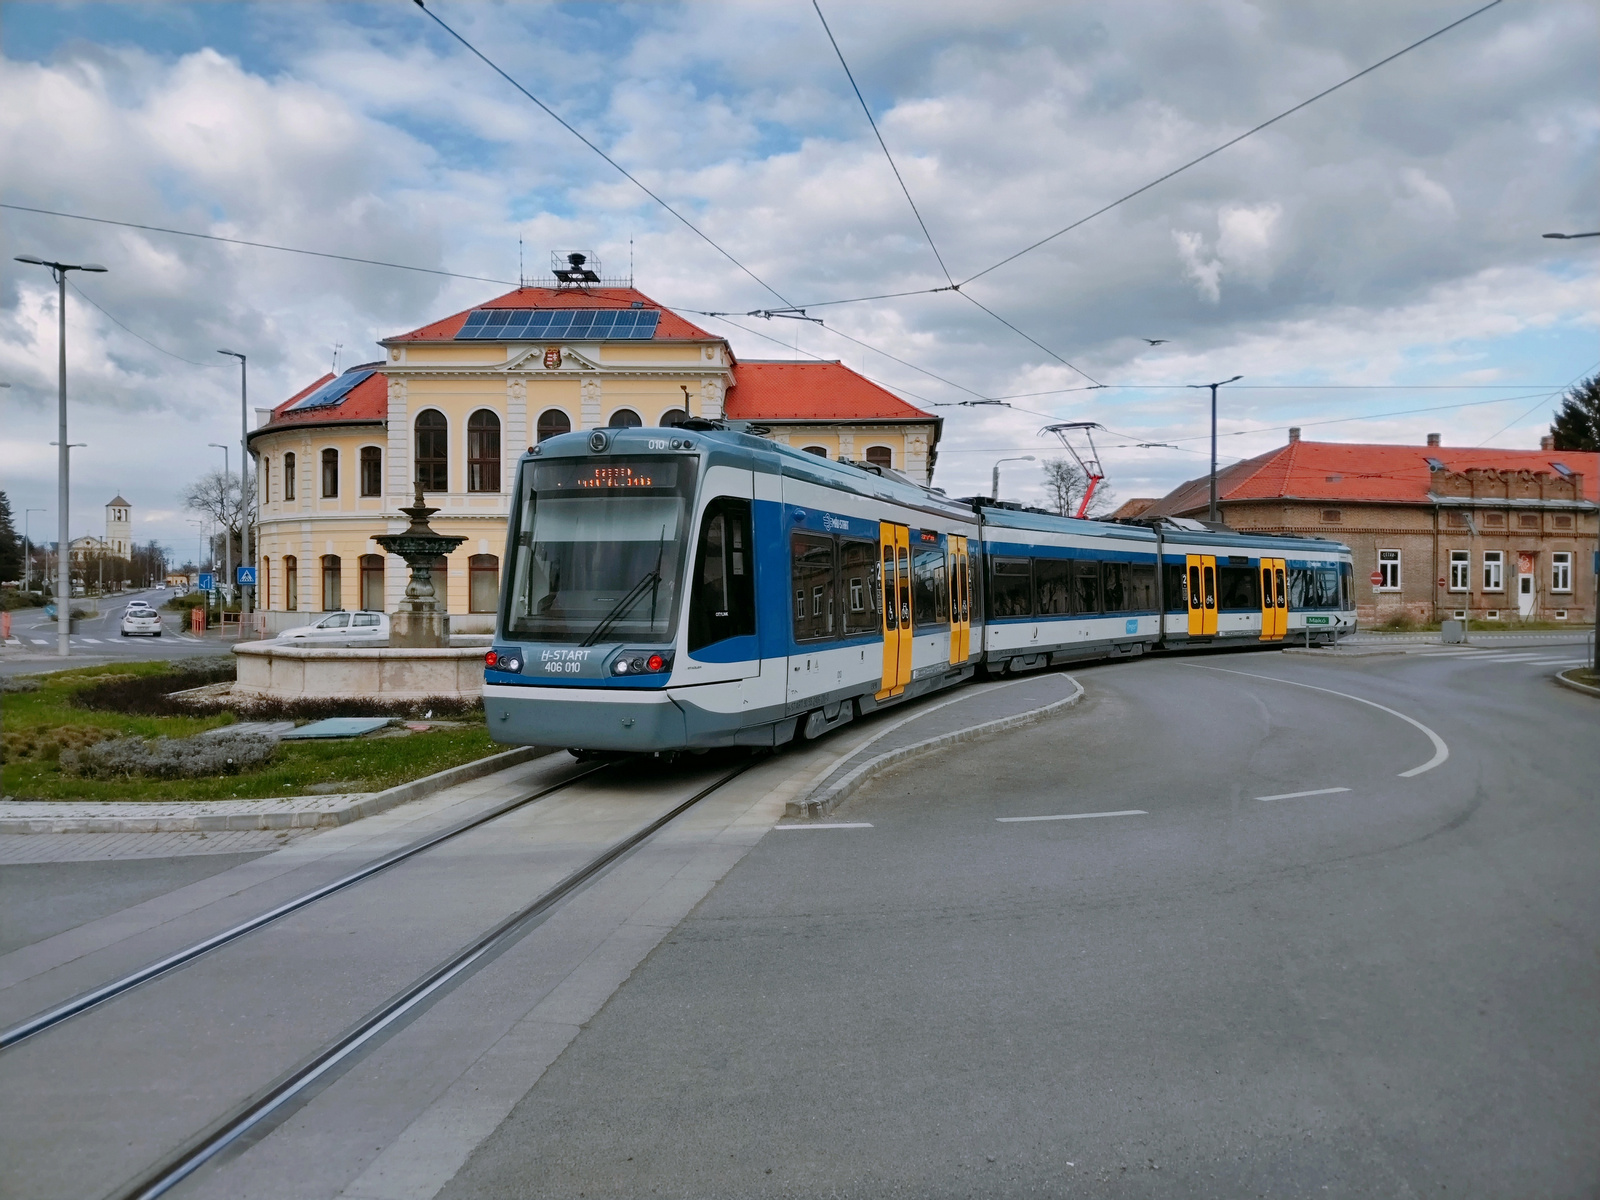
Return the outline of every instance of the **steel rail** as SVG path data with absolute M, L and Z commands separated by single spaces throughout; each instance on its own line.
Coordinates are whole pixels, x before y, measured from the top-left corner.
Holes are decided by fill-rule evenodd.
M 333 1075 L 336 1069 L 430 999 L 438 996 L 467 971 L 510 946 L 540 916 L 574 890 L 696 804 L 755 765 L 757 758 L 747 761 L 583 865 L 525 907 L 512 914 L 353 1025 L 347 1031 L 251 1097 L 157 1165 L 111 1194 L 118 1200 L 153 1200 L 171 1189 L 242 1136 L 317 1083 Z
M 612 764 L 601 764 L 553 785 L 507 803 L 374 861 L 361 869 L 312 890 L 248 920 L 191 945 L 109 983 L 83 993 L 0 1034 L 0 1052 L 121 995 L 149 981 L 187 965 L 206 954 L 297 911 L 317 901 L 352 886 L 451 839 L 570 786 Z

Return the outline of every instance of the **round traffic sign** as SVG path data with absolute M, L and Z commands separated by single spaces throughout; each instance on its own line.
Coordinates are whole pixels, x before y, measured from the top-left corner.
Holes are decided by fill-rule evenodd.
M 1383 579 L 1382 572 L 1375 570 L 1370 574 L 1370 582 L 1374 587 L 1381 586 Z

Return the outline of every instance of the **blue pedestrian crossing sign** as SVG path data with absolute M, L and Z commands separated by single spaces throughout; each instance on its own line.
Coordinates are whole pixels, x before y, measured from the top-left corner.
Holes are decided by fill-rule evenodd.
M 215 577 L 213 573 L 200 573 L 198 585 L 199 590 L 207 592 L 215 590 Z
M 256 586 L 256 568 L 241 566 L 236 569 L 236 581 L 239 586 Z

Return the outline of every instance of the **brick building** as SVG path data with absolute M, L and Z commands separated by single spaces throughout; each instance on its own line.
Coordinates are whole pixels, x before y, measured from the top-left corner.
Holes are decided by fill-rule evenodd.
M 1353 550 L 1360 620 L 1383 621 L 1404 613 L 1424 621 L 1462 615 L 1491 620 L 1560 620 L 1594 623 L 1595 581 L 1592 565 L 1600 526 L 1600 453 L 1551 450 L 1548 438 L 1542 450 L 1456 449 L 1441 446 L 1439 434 L 1429 435 L 1426 447 L 1306 442 L 1292 429 L 1286 446 L 1218 471 L 1219 506 L 1223 520 L 1237 530 L 1322 536 L 1344 542 Z M 1208 476 L 1187 482 L 1145 510 L 1143 516 L 1205 517 L 1208 506 Z

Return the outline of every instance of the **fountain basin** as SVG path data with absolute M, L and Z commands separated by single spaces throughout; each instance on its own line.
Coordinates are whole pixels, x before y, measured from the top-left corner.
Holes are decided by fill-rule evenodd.
M 472 699 L 482 695 L 484 646 L 474 645 L 431 648 L 310 646 L 269 642 L 249 642 L 232 648 L 237 658 L 237 679 L 230 694 L 237 696 L 288 699 L 326 698 L 331 697 L 405 701 L 439 697 Z

